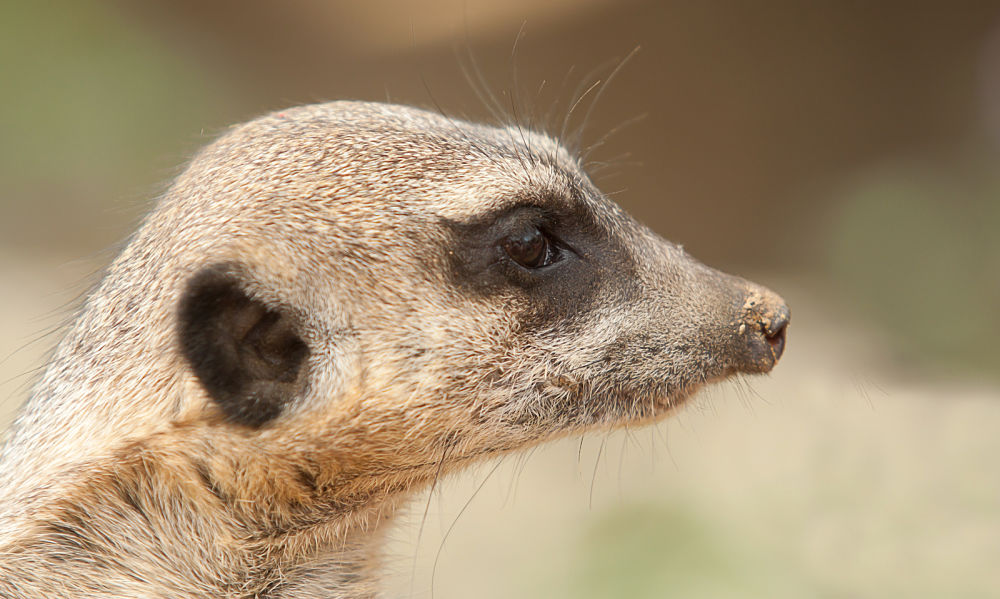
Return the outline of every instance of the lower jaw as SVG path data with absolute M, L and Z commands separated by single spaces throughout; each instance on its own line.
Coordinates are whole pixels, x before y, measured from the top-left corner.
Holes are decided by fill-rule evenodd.
M 664 419 L 685 404 L 704 387 L 706 383 L 698 383 L 684 387 L 669 394 L 654 396 L 644 399 L 609 401 L 605 409 L 596 410 L 581 422 L 579 426 L 573 427 L 583 432 L 594 429 L 613 429 L 651 424 Z
M 634 403 L 634 414 L 617 422 L 609 422 L 609 424 L 621 426 L 652 423 L 667 417 L 679 408 L 691 401 L 694 396 L 707 387 L 729 379 L 739 372 L 732 368 L 726 368 L 720 373 L 697 382 L 689 383 L 670 393 L 659 396 L 650 401 Z

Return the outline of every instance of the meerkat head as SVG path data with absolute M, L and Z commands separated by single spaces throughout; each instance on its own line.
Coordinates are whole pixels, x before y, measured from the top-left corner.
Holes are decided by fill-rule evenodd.
M 381 530 L 401 500 L 456 466 L 575 432 L 647 422 L 663 417 L 704 384 L 735 374 L 769 372 L 782 353 L 789 313 L 781 298 L 764 288 L 706 267 L 629 217 L 591 183 L 576 158 L 549 137 L 513 127 L 488 128 L 405 107 L 357 103 L 331 103 L 278 112 L 234 129 L 194 157 L 110 268 L 57 349 L 0 453 L 0 555 L 0 593 L 4 596 L 373 596 Z
M 344 471 L 413 468 L 504 452 L 567 433 L 648 421 L 661 417 L 703 385 L 737 373 L 767 373 L 782 354 L 789 311 L 779 296 L 762 287 L 706 267 L 628 216 L 594 186 L 575 158 L 550 137 L 520 129 L 479 126 L 405 107 L 356 103 L 331 103 L 278 112 L 233 130 L 199 155 L 146 224 L 168 250 L 176 285 L 170 293 L 172 328 L 186 389 L 185 405 L 197 405 L 221 427 L 240 429 L 246 435 L 274 438 L 319 455 L 329 450 Z

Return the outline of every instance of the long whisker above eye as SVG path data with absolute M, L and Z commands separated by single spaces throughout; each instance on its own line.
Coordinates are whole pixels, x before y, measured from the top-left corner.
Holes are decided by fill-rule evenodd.
M 616 77 L 627 63 L 639 52 L 641 46 L 637 46 L 625 56 L 605 79 L 603 83 L 596 93 L 588 108 L 580 125 L 574 134 L 573 138 L 570 143 L 574 147 L 580 148 L 582 137 L 589 122 L 591 116 L 598 103 L 610 84 Z

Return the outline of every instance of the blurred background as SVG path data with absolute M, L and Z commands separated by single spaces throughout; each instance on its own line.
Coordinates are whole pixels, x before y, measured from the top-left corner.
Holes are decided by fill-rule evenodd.
M 421 497 L 394 532 L 389 558 L 391 597 L 1000 597 L 1000 167 L 1000 7 L 995 1 L 846 3 L 779 0 L 762 3 L 616 0 L 429 0 L 421 2 L 288 0 L 282 2 L 57 0 L 3 5 L 0 17 L 0 331 L 0 422 L 6 423 L 25 396 L 66 315 L 188 157 L 231 124 L 283 106 L 334 99 L 366 99 L 413 104 L 476 120 L 496 121 L 482 96 L 492 94 L 523 123 L 559 133 L 571 104 L 595 83 L 568 120 L 570 132 L 588 120 L 581 136 L 595 181 L 630 212 L 704 261 L 782 292 L 794 311 L 786 357 L 770 377 L 723 385 L 705 393 L 677 417 L 656 427 L 556 443 L 450 479 L 430 497 Z

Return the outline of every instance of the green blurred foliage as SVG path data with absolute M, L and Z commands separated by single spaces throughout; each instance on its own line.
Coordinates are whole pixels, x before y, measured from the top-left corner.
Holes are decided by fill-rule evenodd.
M 607 599 L 625 597 L 636 599 L 657 599 L 667 596 L 682 596 L 691 599 L 723 599 L 729 597 L 762 597 L 795 596 L 796 579 L 779 564 L 767 562 L 762 555 L 743 545 L 730 531 L 720 530 L 708 518 L 692 512 L 689 505 L 664 503 L 622 506 L 607 513 L 587 530 L 578 548 L 579 554 L 573 562 L 568 596 L 584 599 Z
M 5 199 L 20 225 L 0 226 L 6 242 L 32 243 L 32 239 L 18 239 L 19 230 L 36 230 L 34 225 L 55 211 L 77 219 L 78 229 L 101 225 L 108 207 L 128 196 L 150 196 L 146 189 L 157 176 L 165 180 L 189 152 L 206 141 L 198 132 L 225 124 L 226 89 L 199 67 L 196 59 L 165 46 L 127 20 L 106 2 L 58 0 L 51 2 L 27 2 L 8 7 L 0 21 L 0 71 L 5 79 L 0 99 L 0 174 L 6 185 Z M 63 242 L 62 235 L 51 235 L 45 243 Z M 69 241 L 88 240 L 79 234 Z
M 870 321 L 887 329 L 901 359 L 911 363 L 961 375 L 977 370 L 996 375 L 1000 364 L 1000 235 L 1000 178 L 994 169 L 976 166 L 914 166 L 889 169 L 863 179 L 837 199 L 837 213 L 831 224 L 829 254 L 831 271 L 843 295 L 861 309 Z

